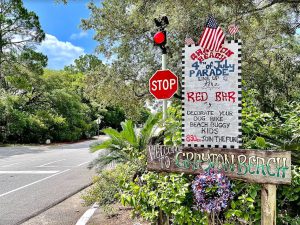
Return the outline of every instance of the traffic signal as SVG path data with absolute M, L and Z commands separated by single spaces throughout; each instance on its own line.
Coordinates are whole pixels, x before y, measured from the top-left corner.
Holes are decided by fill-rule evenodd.
M 159 31 L 156 33 L 155 34 L 153 38 L 154 42 L 155 45 L 160 47 L 162 50 L 164 55 L 166 52 L 166 45 L 165 47 L 167 40 L 166 35 L 166 31 Z
M 155 18 L 154 21 L 156 25 L 159 29 L 158 29 L 159 31 L 155 33 L 154 37 L 153 35 L 154 44 L 155 46 L 159 46 L 162 50 L 162 53 L 165 54 L 167 53 L 166 45 L 167 41 L 167 37 L 165 29 L 169 23 L 168 18 L 165 16 L 164 16 L 160 19 Z

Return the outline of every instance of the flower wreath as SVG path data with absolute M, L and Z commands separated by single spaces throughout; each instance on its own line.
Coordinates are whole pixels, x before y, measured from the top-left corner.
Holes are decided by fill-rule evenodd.
M 209 213 L 214 212 L 219 212 L 227 207 L 229 200 L 233 198 L 234 192 L 230 190 L 232 186 L 229 179 L 225 175 L 224 173 L 220 173 L 214 170 L 210 170 L 208 171 L 196 176 L 195 180 L 193 181 L 192 186 L 195 202 L 195 209 L 202 211 L 200 212 L 205 212 Z

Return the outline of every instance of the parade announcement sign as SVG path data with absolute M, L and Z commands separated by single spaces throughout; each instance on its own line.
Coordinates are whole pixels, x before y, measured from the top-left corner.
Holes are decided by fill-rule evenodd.
M 183 51 L 183 75 L 182 80 L 183 98 L 182 102 L 183 106 L 183 145 L 191 147 L 239 148 L 241 144 L 241 51 L 241 43 L 238 39 L 234 41 L 226 41 L 218 51 L 213 51 L 205 49 L 199 46 L 191 45 L 186 45 Z

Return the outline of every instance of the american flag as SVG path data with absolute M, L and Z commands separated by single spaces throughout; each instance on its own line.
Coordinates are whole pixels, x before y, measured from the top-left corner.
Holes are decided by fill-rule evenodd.
M 185 40 L 185 45 L 194 45 L 195 44 L 192 38 L 188 37 L 186 37 Z
M 234 35 L 235 34 L 239 31 L 239 27 L 237 25 L 233 24 L 232 24 L 228 26 L 228 30 L 230 34 L 230 35 Z
M 205 29 L 200 38 L 199 43 L 200 46 L 206 49 L 213 50 L 218 50 L 224 42 L 225 38 L 225 35 L 222 30 L 218 25 L 214 17 L 213 16 L 209 16 L 209 17 L 206 24 Z

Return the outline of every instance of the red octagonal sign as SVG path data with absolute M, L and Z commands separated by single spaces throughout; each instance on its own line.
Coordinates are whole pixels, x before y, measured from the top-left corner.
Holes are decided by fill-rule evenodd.
M 169 70 L 159 70 L 150 78 L 149 83 L 149 89 L 151 94 L 157 99 L 168 99 L 170 98 L 177 92 L 178 88 L 178 77 Z

